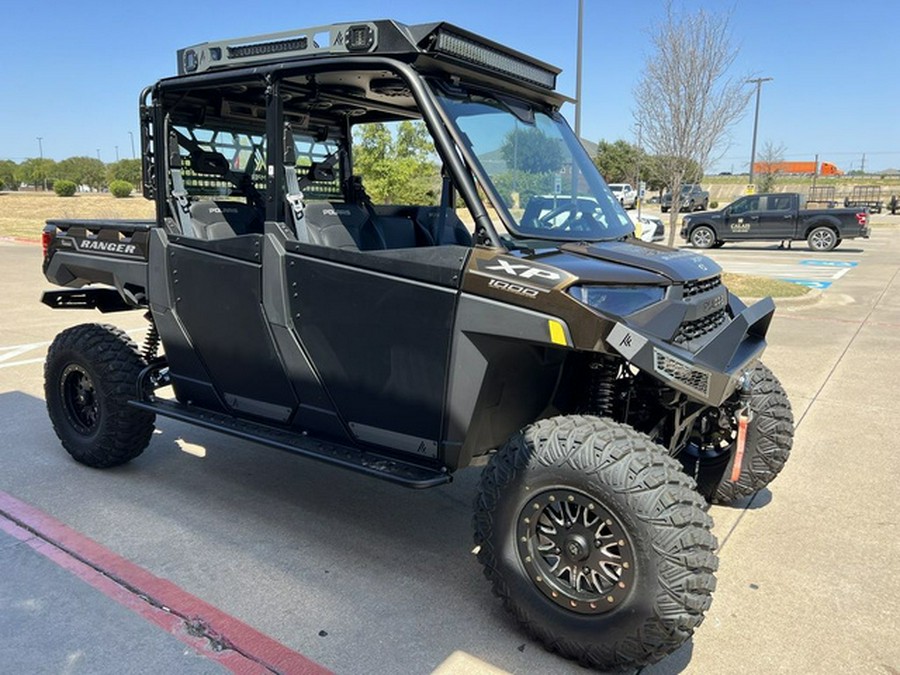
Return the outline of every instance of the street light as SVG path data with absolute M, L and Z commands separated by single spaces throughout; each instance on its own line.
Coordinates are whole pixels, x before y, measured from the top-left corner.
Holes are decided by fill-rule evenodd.
M 102 161 L 101 158 L 100 153 L 100 149 L 98 148 L 97 147 L 96 152 L 98 160 Z
M 751 186 L 754 182 L 754 169 L 756 149 L 758 123 L 760 102 L 761 83 L 773 80 L 773 78 L 769 77 L 767 78 L 757 78 L 748 80 L 747 83 L 755 83 L 757 88 L 756 93 L 756 98 L 755 113 L 752 140 L 750 165 L 749 174 L 749 180 L 748 182 Z
M 115 150 L 116 162 L 119 162 L 119 156 L 118 145 L 116 145 L 114 146 Z
M 46 178 L 44 166 L 43 161 L 42 137 L 36 137 L 38 141 L 39 145 L 40 164 L 42 179 L 42 186 L 43 191 L 46 191 Z
M 131 146 L 132 158 L 133 159 L 137 158 L 136 157 L 135 153 L 134 138 L 133 132 L 129 131 L 128 133 L 130 137 Z
M 583 0 L 578 0 L 577 27 L 577 43 L 576 66 L 576 91 L 575 114 L 575 133 L 579 143 L 581 142 L 581 117 L 582 95 L 582 58 L 583 36 Z

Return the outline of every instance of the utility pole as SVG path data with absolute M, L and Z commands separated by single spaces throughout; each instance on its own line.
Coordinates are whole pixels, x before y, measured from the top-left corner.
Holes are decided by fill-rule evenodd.
M 116 145 L 114 146 L 115 150 L 116 162 L 119 162 L 119 154 L 118 145 Z
M 860 170 L 862 174 L 865 174 L 865 172 L 866 156 L 864 152 L 862 155 L 861 164 L 861 168 Z
M 137 158 L 136 157 L 135 153 L 134 138 L 133 132 L 129 131 L 128 133 L 130 137 L 131 146 L 132 158 L 133 159 Z
M 576 66 L 576 91 L 575 114 L 575 133 L 579 143 L 581 143 L 581 119 L 582 97 L 582 62 L 583 40 L 583 0 L 578 0 L 577 25 L 577 43 Z
M 43 191 L 46 191 L 46 173 L 43 161 L 42 137 L 37 137 L 39 145 L 39 150 L 40 162 L 42 181 L 42 187 Z
M 761 83 L 773 80 L 773 78 L 769 77 L 767 78 L 758 78 L 747 80 L 747 83 L 756 83 L 756 96 L 755 113 L 752 140 L 750 165 L 749 174 L 749 179 L 748 183 L 752 185 L 754 182 L 754 169 L 756 149 L 757 135 L 760 103 Z
M 97 147 L 96 152 L 98 160 L 102 161 L 101 158 L 100 153 L 100 149 L 98 148 Z

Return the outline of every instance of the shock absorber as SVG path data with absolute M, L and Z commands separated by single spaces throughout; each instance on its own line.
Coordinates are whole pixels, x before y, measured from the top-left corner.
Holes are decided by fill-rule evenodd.
M 605 417 L 612 417 L 614 410 L 616 383 L 619 370 L 619 363 L 616 358 L 608 355 L 598 355 L 589 365 L 588 404 L 588 413 Z
M 156 359 L 160 342 L 160 336 L 154 320 L 151 313 L 147 312 L 145 316 L 149 321 L 150 324 L 145 338 L 141 353 L 145 362 L 149 363 Z

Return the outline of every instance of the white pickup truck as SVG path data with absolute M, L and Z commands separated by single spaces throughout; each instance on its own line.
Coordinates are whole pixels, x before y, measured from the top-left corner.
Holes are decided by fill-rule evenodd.
M 624 208 L 629 209 L 635 208 L 638 195 L 637 191 L 628 183 L 612 183 L 608 186 L 613 194 Z

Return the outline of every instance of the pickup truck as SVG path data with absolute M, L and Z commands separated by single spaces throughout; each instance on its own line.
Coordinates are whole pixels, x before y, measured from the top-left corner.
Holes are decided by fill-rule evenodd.
M 702 189 L 701 185 L 697 184 L 685 184 L 681 186 L 680 206 L 680 210 L 689 212 L 698 211 L 705 211 L 709 205 L 709 192 Z M 672 203 L 672 195 L 671 191 L 667 191 L 661 198 L 661 210 L 664 214 L 670 210 Z
M 614 195 L 619 201 L 622 206 L 627 209 L 631 209 L 635 208 L 637 202 L 638 194 L 637 190 L 627 183 L 611 183 L 608 186 Z
M 870 233 L 868 209 L 864 208 L 820 209 L 802 209 L 800 195 L 796 193 L 774 193 L 745 196 L 718 211 L 705 212 L 684 217 L 680 234 L 696 248 L 709 248 L 720 247 L 727 241 L 806 240 L 810 249 L 820 252 L 833 250 L 845 239 L 860 237 L 868 238 Z

